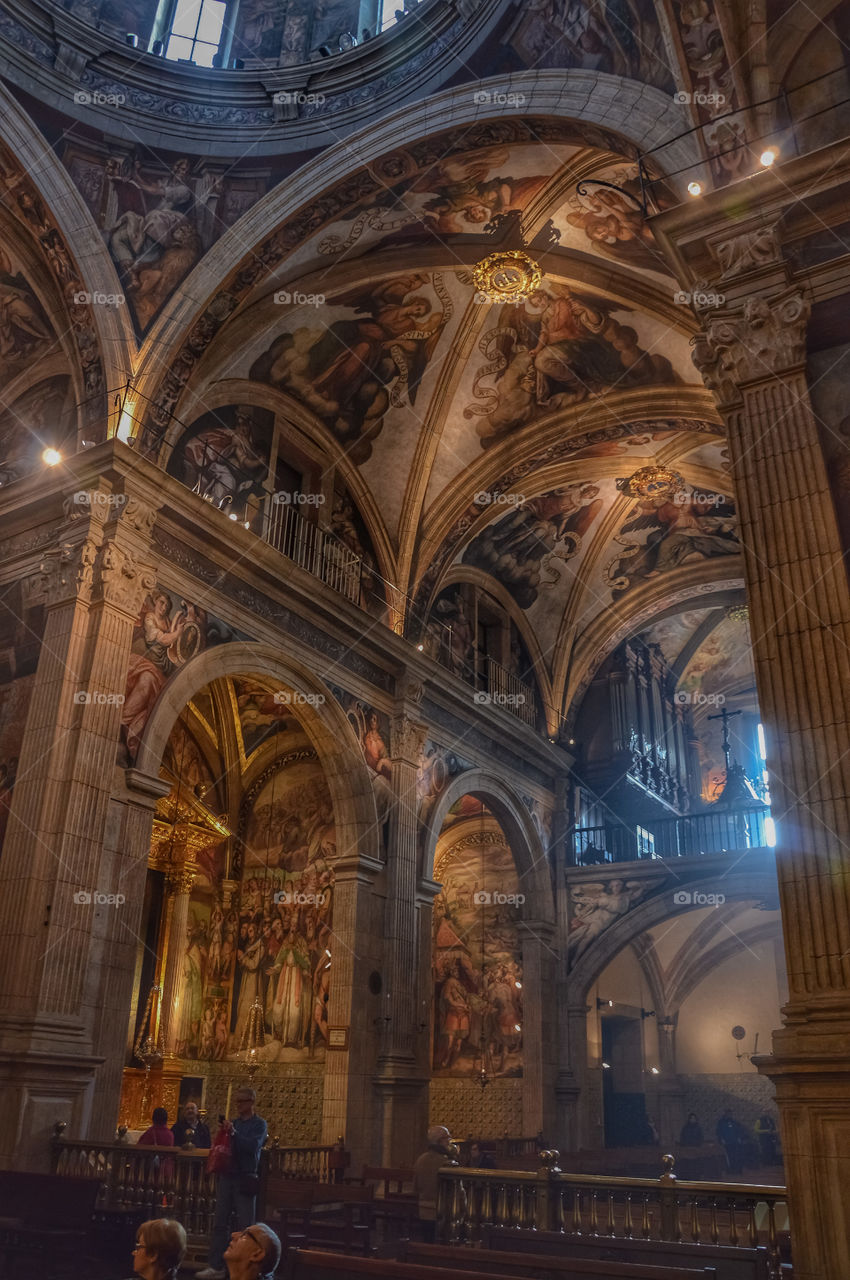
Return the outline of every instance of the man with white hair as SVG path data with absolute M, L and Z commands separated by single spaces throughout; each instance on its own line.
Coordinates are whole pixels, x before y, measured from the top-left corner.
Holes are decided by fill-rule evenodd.
M 437 1204 L 439 1169 L 446 1164 L 452 1162 L 450 1147 L 451 1139 L 449 1129 L 444 1126 L 439 1125 L 429 1128 L 427 1135 L 427 1150 L 418 1157 L 414 1165 L 414 1190 L 418 1197 L 418 1213 L 422 1237 L 425 1242 L 434 1242 L 436 1231 Z
M 228 1268 L 229 1280 L 266 1280 L 274 1275 L 281 1258 L 281 1242 L 276 1233 L 264 1223 L 255 1223 L 244 1230 L 233 1232 L 230 1243 L 222 1256 Z

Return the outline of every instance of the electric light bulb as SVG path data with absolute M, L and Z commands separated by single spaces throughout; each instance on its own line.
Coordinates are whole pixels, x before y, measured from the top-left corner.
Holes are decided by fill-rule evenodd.
M 702 185 L 697 181 L 691 181 L 687 187 L 688 193 L 693 197 L 699 196 L 702 192 Z

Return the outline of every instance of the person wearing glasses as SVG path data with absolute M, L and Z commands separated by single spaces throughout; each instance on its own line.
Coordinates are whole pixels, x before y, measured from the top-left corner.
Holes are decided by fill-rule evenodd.
M 228 1171 L 216 1174 L 216 1208 L 209 1253 L 209 1265 L 196 1274 L 196 1280 L 225 1280 L 224 1257 L 233 1216 L 238 1232 L 244 1232 L 249 1228 L 256 1215 L 256 1197 L 259 1181 L 258 1175 L 260 1154 L 268 1133 L 266 1121 L 255 1113 L 256 1093 L 251 1087 L 242 1087 L 236 1094 L 237 1117 L 233 1121 L 225 1120 L 224 1125 L 231 1138 L 231 1163 Z
M 137 1242 L 133 1252 L 134 1274 L 146 1280 L 175 1280 L 186 1250 L 187 1237 L 183 1226 L 174 1220 L 164 1219 L 154 1219 L 140 1225 L 137 1235 Z
M 281 1241 L 275 1232 L 264 1223 L 256 1223 L 242 1231 L 237 1231 L 232 1234 L 230 1243 L 223 1256 L 231 1280 L 266 1280 L 274 1275 L 281 1258 Z

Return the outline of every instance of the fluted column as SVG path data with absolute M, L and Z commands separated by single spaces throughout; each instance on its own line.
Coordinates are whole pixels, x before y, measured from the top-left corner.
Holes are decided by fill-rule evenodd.
M 725 292 L 746 300 L 708 318 L 694 353 L 695 362 L 720 402 L 727 423 L 750 605 L 752 641 L 762 718 L 766 728 L 773 812 L 777 821 L 777 864 L 789 981 L 783 1028 L 774 1034 L 774 1053 L 757 1064 L 776 1083 L 791 1204 L 795 1275 L 802 1280 L 828 1280 L 850 1273 L 850 988 L 850 870 L 846 842 L 850 824 L 850 751 L 850 599 L 838 528 L 805 375 L 807 302 L 797 287 L 787 285 L 778 244 L 762 228 L 757 272 L 752 270 L 751 234 L 721 244 Z
M 186 946 L 191 894 L 197 874 L 197 866 L 187 854 L 186 841 L 175 846 L 173 864 L 168 870 L 165 883 L 167 896 L 166 919 L 163 934 L 166 940 L 165 963 L 161 979 L 162 993 L 163 1039 L 166 1055 L 172 1057 L 178 1055 L 177 1032 L 180 1025 L 184 982 L 183 960 Z
M 555 927 L 547 921 L 523 919 L 521 923 L 522 961 L 522 982 L 514 997 L 522 1034 L 523 1056 L 523 1102 L 522 1133 L 527 1136 L 542 1132 L 547 1142 L 554 1142 L 555 1110 L 554 1087 L 558 1044 L 553 1032 L 550 1002 L 550 995 L 556 972 L 556 958 L 554 950 Z
M 65 503 L 66 519 L 42 564 L 46 621 L 0 868 L 0 1115 L 0 1161 L 32 1166 L 43 1161 L 44 1103 L 26 1102 L 50 1063 L 50 1119 L 69 1119 L 78 1133 L 98 1058 L 94 1041 L 100 991 L 95 966 L 105 964 L 113 941 L 128 930 L 136 933 L 143 903 L 133 898 L 104 846 L 133 626 L 145 593 L 154 585 L 154 561 L 149 549 L 155 509 L 131 494 L 113 494 L 106 479 L 82 501 L 71 495 Z
M 393 798 L 391 813 L 384 929 L 384 968 L 387 983 L 384 1025 L 376 1081 L 383 1098 L 382 1160 L 397 1164 L 415 1155 L 415 1145 L 420 1139 L 414 1119 L 425 1084 L 417 1059 L 417 1041 L 420 1018 L 418 983 L 417 922 L 418 837 L 416 780 L 419 757 L 426 738 L 426 726 L 418 720 L 422 686 L 417 681 L 405 679 L 391 727 L 392 782 Z

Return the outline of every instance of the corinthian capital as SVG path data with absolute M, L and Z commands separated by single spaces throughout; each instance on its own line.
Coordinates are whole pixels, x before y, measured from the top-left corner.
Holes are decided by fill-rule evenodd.
M 99 562 L 100 585 L 105 602 L 135 617 L 138 613 L 145 595 L 155 587 L 155 573 L 150 565 L 139 563 L 133 553 L 122 547 L 114 540 L 108 540 L 102 545 Z
M 703 333 L 694 340 L 692 358 L 709 389 L 715 392 L 721 404 L 732 404 L 740 399 L 740 388 L 746 384 L 766 380 L 789 371 L 802 364 L 805 357 L 806 328 L 811 306 L 799 291 L 792 291 L 769 301 L 761 296 L 748 298 L 740 312 L 705 317 Z
M 392 722 L 392 742 L 393 758 L 400 759 L 412 764 L 416 764 L 424 745 L 427 734 L 427 726 L 404 715 L 397 715 Z

